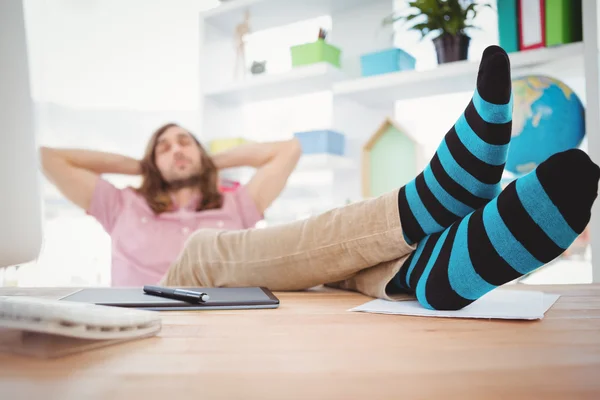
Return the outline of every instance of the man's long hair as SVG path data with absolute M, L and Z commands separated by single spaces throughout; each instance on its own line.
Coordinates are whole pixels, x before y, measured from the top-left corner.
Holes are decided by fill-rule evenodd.
M 155 162 L 155 153 L 158 140 L 163 133 L 168 129 L 172 127 L 178 127 L 180 126 L 172 122 L 164 125 L 154 132 L 147 145 L 144 156 L 141 162 L 142 184 L 136 191 L 143 196 L 148 204 L 155 214 L 159 214 L 173 209 L 172 199 L 170 195 L 170 184 L 164 180 Z M 218 171 L 214 163 L 211 158 L 195 136 L 189 133 L 200 150 L 201 158 L 201 171 L 198 177 L 194 181 L 200 191 L 201 197 L 196 208 L 197 211 L 220 208 L 222 206 L 223 196 L 218 187 Z

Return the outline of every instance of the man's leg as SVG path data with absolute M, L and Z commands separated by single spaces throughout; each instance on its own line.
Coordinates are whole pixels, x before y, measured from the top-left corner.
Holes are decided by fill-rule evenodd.
M 513 182 L 494 200 L 445 230 L 427 237 L 419 243 L 417 250 L 407 259 L 404 267 L 392 282 L 398 286 L 416 294 L 418 300 L 425 308 L 452 310 L 463 308 L 493 289 L 534 270 L 551 261 L 563 253 L 586 227 L 590 219 L 592 206 L 597 196 L 600 168 L 581 150 L 570 150 L 552 156 L 530 173 Z
M 220 287 L 262 286 L 275 290 L 300 290 L 323 284 L 347 279 L 364 269 L 405 256 L 415 248 L 404 241 L 397 201 L 398 190 L 377 198 L 355 203 L 306 220 L 268 228 L 235 231 L 199 230 L 190 238 L 177 261 L 172 265 L 161 283 L 170 286 L 195 286 Z
M 415 298 L 414 294 L 405 290 L 400 290 L 391 283 L 412 253 L 410 253 L 400 258 L 384 262 L 362 270 L 345 280 L 326 284 L 326 286 L 339 289 L 355 291 L 373 297 L 388 300 L 411 300 Z

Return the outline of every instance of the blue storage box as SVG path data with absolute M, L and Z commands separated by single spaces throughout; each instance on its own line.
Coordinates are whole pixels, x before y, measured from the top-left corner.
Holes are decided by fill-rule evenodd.
M 298 132 L 293 135 L 300 141 L 303 154 L 318 154 L 325 153 L 339 155 L 343 155 L 345 147 L 345 138 L 343 134 L 329 130 L 316 130 L 314 131 Z
M 398 48 L 393 48 L 367 54 L 361 56 L 361 68 L 362 76 L 370 76 L 406 70 L 414 70 L 416 62 L 415 58 L 406 52 Z

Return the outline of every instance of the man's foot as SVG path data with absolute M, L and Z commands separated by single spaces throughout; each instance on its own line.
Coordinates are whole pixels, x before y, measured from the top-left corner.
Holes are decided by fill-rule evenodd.
M 490 46 L 484 51 L 477 79 L 477 89 L 463 114 L 446 135 L 430 163 L 416 179 L 400 189 L 398 200 L 401 221 L 406 241 L 410 244 L 416 243 L 427 235 L 441 231 L 470 212 L 484 205 L 500 193 L 501 189 L 499 184 L 506 160 L 508 146 L 511 136 L 512 112 L 511 80 L 509 59 L 504 50 L 497 46 Z
M 600 168 L 581 150 L 570 150 L 551 157 L 527 175 L 513 182 L 494 200 L 444 231 L 427 237 L 421 242 L 391 283 L 415 292 L 419 302 L 426 308 L 442 310 L 455 310 L 463 308 L 495 288 L 532 271 L 554 259 L 564 252 L 585 228 L 590 219 L 591 207 L 597 196 Z

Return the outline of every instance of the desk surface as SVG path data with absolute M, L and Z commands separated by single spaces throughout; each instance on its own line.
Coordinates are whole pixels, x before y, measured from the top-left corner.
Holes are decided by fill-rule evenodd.
M 151 399 L 155 398 L 236 399 L 397 399 L 402 398 L 559 399 L 600 398 L 600 285 L 566 285 L 562 286 L 527 286 L 523 288 L 563 294 L 542 321 L 465 320 L 352 313 L 347 310 L 371 299 L 355 293 L 327 290 L 277 294 L 283 303 L 278 310 L 164 312 L 163 330 L 158 336 L 50 361 L 0 355 L 0 397 L 4 399 Z M 59 297 L 65 289 L 4 289 L 0 294 L 32 294 L 48 297 Z

